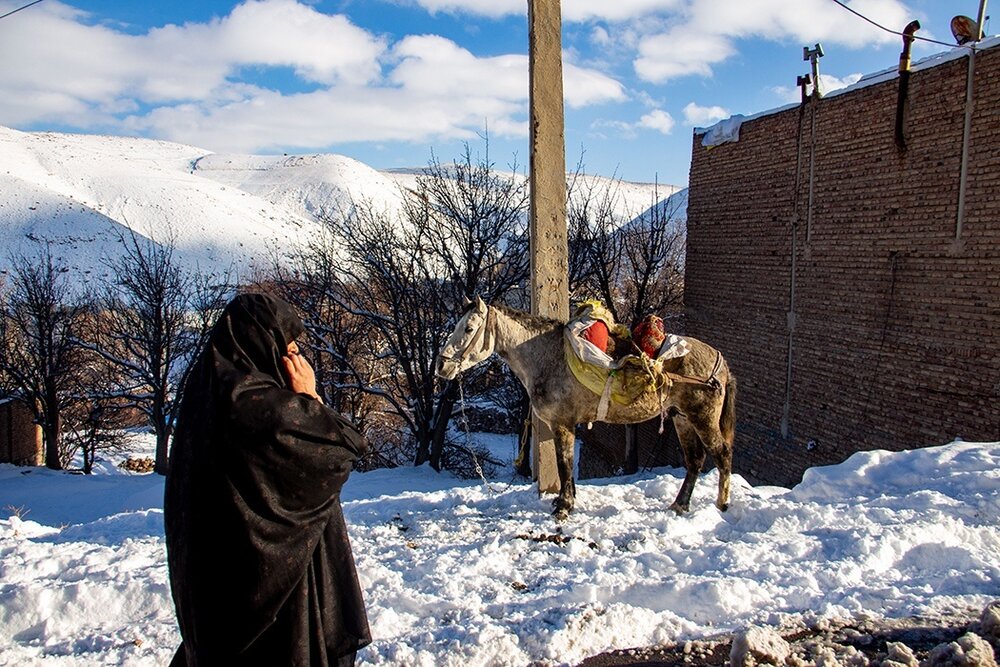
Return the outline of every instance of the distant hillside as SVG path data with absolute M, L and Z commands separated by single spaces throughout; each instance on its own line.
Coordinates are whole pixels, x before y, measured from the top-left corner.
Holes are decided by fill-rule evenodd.
M 118 237 L 128 229 L 159 242 L 174 238 L 178 259 L 185 265 L 217 270 L 232 270 L 245 277 L 255 266 L 269 266 L 273 254 L 318 230 L 317 217 L 338 211 L 353 201 L 364 201 L 389 212 L 400 210 L 401 188 L 412 187 L 421 169 L 378 171 L 353 159 L 333 154 L 298 156 L 255 156 L 215 154 L 200 148 L 168 142 L 125 137 L 47 133 L 28 133 L 0 127 L 0 244 L 5 250 L 0 257 L 0 273 L 6 269 L 11 253 L 31 249 L 33 241 L 48 242 L 54 256 L 87 282 L 108 272 L 101 259 L 119 253 Z M 681 189 L 671 186 L 618 182 L 618 212 L 635 216 Z M 603 187 L 612 182 L 602 177 L 583 176 L 585 185 Z

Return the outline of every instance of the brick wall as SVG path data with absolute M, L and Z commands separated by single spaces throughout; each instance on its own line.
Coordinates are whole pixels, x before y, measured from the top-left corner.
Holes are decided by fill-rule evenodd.
M 708 149 L 694 136 L 689 198 L 685 300 L 688 332 L 722 350 L 739 380 L 736 470 L 758 481 L 793 485 L 807 467 L 840 462 L 857 450 L 912 448 L 946 443 L 954 439 L 1000 441 L 1000 48 L 991 48 L 976 56 L 975 96 L 966 193 L 966 215 L 960 241 L 956 235 L 968 61 L 964 57 L 911 73 L 905 152 L 897 148 L 894 139 L 897 78 L 744 122 L 739 141 Z
M 585 425 L 578 427 L 577 435 L 581 443 L 579 455 L 578 472 L 579 479 L 604 478 L 622 474 L 626 467 L 625 426 L 595 422 L 589 430 Z M 659 433 L 659 417 L 637 425 L 638 470 L 643 470 L 666 466 L 683 468 L 683 457 L 676 433 L 670 421 L 666 422 L 663 435 Z M 706 469 L 711 466 L 711 459 L 706 464 Z
M 15 401 L 0 402 L 0 463 L 12 463 L 20 465 L 42 465 L 44 461 L 44 452 L 42 442 L 42 433 L 40 427 L 34 423 L 32 413 L 22 404 Z

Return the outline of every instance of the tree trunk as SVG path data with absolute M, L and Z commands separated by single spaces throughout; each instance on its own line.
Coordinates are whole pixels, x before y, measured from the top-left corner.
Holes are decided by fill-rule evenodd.
M 60 458 L 59 446 L 60 442 L 61 418 L 57 395 L 54 387 L 46 390 L 46 404 L 44 413 L 43 434 L 45 442 L 45 466 L 54 470 L 63 470 L 63 465 Z
M 450 421 L 454 406 L 459 394 L 459 380 L 450 380 L 439 401 L 434 417 L 434 429 L 431 443 L 430 458 L 430 463 L 435 470 L 441 471 L 441 461 L 448 425 Z
M 430 460 L 430 455 L 431 433 L 425 427 L 420 426 L 415 434 L 417 439 L 417 450 L 414 462 L 414 465 L 419 467 Z
M 170 429 L 163 424 L 158 423 L 154 425 L 156 434 L 156 444 L 154 468 L 154 472 L 161 475 L 166 475 L 169 467 L 168 462 L 168 446 L 170 434 Z
M 59 453 L 59 419 L 58 415 L 49 415 L 45 424 L 43 424 L 43 435 L 45 442 L 45 466 L 54 470 L 62 470 L 63 468 Z M 51 422 L 55 419 L 55 423 Z
M 93 460 L 96 453 L 96 449 L 91 443 L 85 443 L 82 448 L 83 458 L 83 470 L 84 474 L 88 475 L 92 474 Z M 91 431 L 90 435 L 92 439 L 95 434 Z

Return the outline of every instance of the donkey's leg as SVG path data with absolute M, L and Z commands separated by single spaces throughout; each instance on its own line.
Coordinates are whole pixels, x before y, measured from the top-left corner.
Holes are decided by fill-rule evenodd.
M 683 452 L 686 470 L 686 476 L 675 500 L 670 508 L 679 514 L 686 513 L 689 509 L 690 501 L 693 490 L 706 458 L 706 453 L 701 441 L 695 430 L 688 420 L 683 416 L 677 415 L 673 420 Z
M 573 508 L 575 503 L 575 484 L 573 472 L 574 464 L 574 451 L 575 437 L 573 429 L 562 426 L 555 426 L 554 430 L 557 468 L 560 481 L 560 491 L 553 503 L 555 518 L 559 521 L 566 519 Z
M 728 509 L 730 497 L 730 482 L 732 467 L 732 445 L 723 441 L 723 445 L 718 452 L 713 454 L 713 458 L 719 470 L 719 486 L 716 504 L 719 510 L 724 512 Z
M 703 443 L 713 458 L 719 473 L 718 493 L 716 503 L 717 508 L 721 511 L 727 511 L 730 497 L 730 481 L 732 465 L 732 445 L 726 441 L 716 423 L 706 423 L 695 421 L 693 425 Z

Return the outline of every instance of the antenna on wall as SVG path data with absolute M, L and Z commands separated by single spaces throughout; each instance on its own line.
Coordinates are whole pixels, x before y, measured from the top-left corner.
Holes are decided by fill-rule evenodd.
M 817 42 L 813 48 L 803 47 L 803 61 L 811 61 L 812 69 L 813 96 L 821 98 L 822 94 L 820 83 L 819 68 L 819 59 L 825 55 L 822 45 Z
M 979 30 L 975 20 L 969 17 L 960 15 L 952 18 L 951 23 L 951 31 L 958 45 L 964 45 L 971 42 L 977 41 Z
M 980 0 L 980 4 L 977 19 L 976 21 L 969 17 L 960 15 L 953 18 L 951 22 L 951 29 L 954 37 L 959 45 L 963 45 L 971 42 L 977 42 L 983 39 L 984 35 L 984 27 L 985 21 L 989 18 L 986 14 L 987 0 Z

